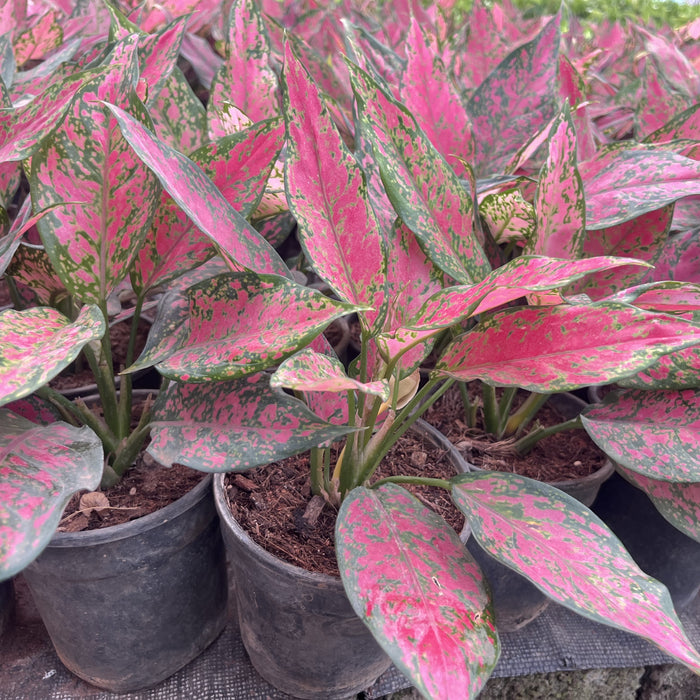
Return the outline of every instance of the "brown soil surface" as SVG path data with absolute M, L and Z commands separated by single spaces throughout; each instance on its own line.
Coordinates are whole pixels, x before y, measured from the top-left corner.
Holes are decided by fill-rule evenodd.
M 203 473 L 181 465 L 174 465 L 170 468 L 160 465 L 144 453 L 116 486 L 104 491 L 91 492 L 81 491 L 73 496 L 65 509 L 58 532 L 72 532 L 104 528 L 133 520 L 163 508 L 187 493 L 204 477 Z
M 584 430 L 570 430 L 558 433 L 542 440 L 527 454 L 519 455 L 512 447 L 512 440 L 498 441 L 491 435 L 484 433 L 479 413 L 478 425 L 473 429 L 465 424 L 463 404 L 458 388 L 454 386 L 427 411 L 424 418 L 442 432 L 453 443 L 468 462 L 484 469 L 511 472 L 546 482 L 554 482 L 586 476 L 598 470 L 608 458 L 591 441 Z M 546 405 L 537 413 L 537 421 L 546 428 L 561 422 L 563 418 L 550 406 Z M 515 406 L 527 395 L 523 391 L 516 400 Z M 475 393 L 473 400 L 479 400 Z
M 310 528 L 302 518 L 311 497 L 309 456 L 307 452 L 239 475 L 230 474 L 225 481 L 231 512 L 255 542 L 282 560 L 312 571 L 338 576 L 333 540 L 336 512 L 332 507 L 325 505 L 314 527 Z M 435 447 L 429 440 L 415 433 L 409 433 L 386 455 L 375 478 L 401 474 L 405 475 L 448 478 L 455 473 L 443 450 Z M 461 514 L 453 505 L 447 492 L 439 488 L 406 486 L 414 495 L 439 514 L 457 531 L 461 530 L 464 520 Z

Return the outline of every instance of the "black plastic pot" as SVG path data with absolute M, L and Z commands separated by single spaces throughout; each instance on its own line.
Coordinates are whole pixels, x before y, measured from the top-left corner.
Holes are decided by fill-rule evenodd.
M 677 611 L 683 610 L 697 595 L 700 590 L 700 544 L 673 527 L 659 512 L 645 493 L 625 480 L 620 474 L 616 474 L 604 485 L 593 509 L 619 538 L 637 563 L 646 573 L 665 584 L 668 588 Z
M 207 477 L 186 495 L 161 510 L 130 522 L 99 530 L 71 533 L 57 533 L 42 554 L 23 573 L 59 658 L 69 670 L 93 685 L 116 692 L 124 692 L 151 687 L 171 675 L 198 655 L 218 636 L 226 623 L 227 581 L 224 549 L 211 491 L 211 477 Z
M 12 579 L 6 581 L 0 582 L 0 637 L 9 628 L 13 620 L 15 607 L 14 588 Z
M 250 660 L 260 675 L 277 688 L 296 697 L 308 700 L 337 700 L 357 694 L 369 687 L 390 665 L 390 660 L 377 644 L 365 625 L 354 613 L 339 578 L 310 572 L 282 561 L 256 544 L 238 524 L 229 510 L 225 493 L 224 474 L 214 476 L 214 495 L 232 568 L 241 636 Z M 435 429 L 419 420 L 417 429 L 446 450 L 457 471 L 464 462 L 448 441 Z

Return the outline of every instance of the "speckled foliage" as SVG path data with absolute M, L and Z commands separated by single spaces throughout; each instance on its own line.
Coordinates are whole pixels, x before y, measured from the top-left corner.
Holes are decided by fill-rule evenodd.
M 98 438 L 87 427 L 80 428 L 61 422 L 54 422 L 46 426 L 38 425 L 2 407 L 0 411 L 0 569 L 4 577 L 13 575 L 23 569 L 49 541 L 61 517 L 64 507 L 74 490 L 95 488 L 99 484 L 102 470 L 102 446 Z
M 550 485 L 513 474 L 470 473 L 453 478 L 453 501 L 465 515 L 478 542 L 494 557 L 523 574 L 554 600 L 591 619 L 621 628 L 649 639 L 696 670 L 700 670 L 700 657 L 682 630 L 667 589 L 640 569 L 601 520 L 574 498 Z
M 495 666 L 500 650 L 494 617 L 481 572 L 454 531 L 441 519 L 396 483 L 374 489 L 356 488 L 343 504 L 336 523 L 336 545 L 339 567 L 346 591 L 355 611 L 372 630 L 393 662 L 415 681 L 417 688 L 428 697 L 448 700 L 475 697 Z

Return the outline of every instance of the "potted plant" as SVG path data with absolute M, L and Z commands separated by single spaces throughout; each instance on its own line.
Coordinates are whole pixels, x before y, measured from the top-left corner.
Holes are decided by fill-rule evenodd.
M 526 255 L 492 270 L 473 229 L 471 197 L 407 111 L 361 68 L 348 62 L 359 120 L 355 139 L 364 145 L 358 155 L 379 168 L 385 194 L 371 188 L 353 155 L 346 149 L 312 80 L 287 45 L 284 72 L 284 105 L 287 128 L 286 191 L 308 265 L 362 318 L 362 353 L 348 372 L 316 341 L 280 363 L 272 375 L 260 370 L 277 364 L 276 356 L 256 339 L 273 337 L 296 321 L 284 313 L 287 302 L 270 287 L 262 313 L 251 314 L 239 291 L 247 274 L 230 272 L 215 281 L 216 295 L 204 286 L 189 289 L 191 304 L 171 303 L 170 326 L 189 322 L 190 332 L 175 352 L 153 353 L 140 363 L 154 362 L 162 374 L 191 384 L 172 383 L 158 398 L 149 451 L 162 462 L 181 462 L 208 471 L 241 471 L 310 449 L 311 482 L 317 496 L 338 510 L 335 541 L 342 581 L 350 602 L 389 656 L 424 694 L 441 698 L 449 688 L 464 697 L 476 694 L 498 659 L 498 640 L 482 574 L 455 533 L 400 487 L 401 482 L 428 481 L 449 491 L 481 545 L 501 561 L 525 575 L 552 598 L 589 617 L 644 635 L 695 669 L 698 657 L 684 636 L 664 588 L 644 575 L 591 510 L 552 487 L 516 475 L 472 473 L 436 480 L 394 477 L 372 483 L 372 476 L 384 455 L 415 423 L 419 414 L 458 378 L 551 393 L 633 374 L 669 352 L 698 343 L 698 327 L 691 322 L 626 302 L 568 299 L 559 292 L 587 273 L 636 263 L 630 259 L 598 258 L 566 260 Z M 473 318 L 474 326 L 447 345 L 429 382 L 420 389 L 415 371 L 439 332 Z M 124 135 L 152 168 L 158 169 L 159 142 L 133 119 L 118 113 Z M 399 218 L 391 230 L 381 229 L 373 212 L 390 201 Z M 547 295 L 546 303 L 502 308 L 524 295 Z M 231 328 L 247 328 L 225 338 L 218 311 L 226 307 Z M 329 443 L 343 434 L 349 436 L 334 463 Z M 218 300 L 212 310 L 197 310 L 208 297 Z M 194 208 L 199 197 L 194 186 L 187 193 Z M 221 509 L 223 477 L 215 482 Z
M 565 296 L 565 288 L 588 274 L 636 262 L 606 257 L 575 259 L 529 255 L 492 266 L 475 217 L 476 183 L 465 188 L 408 111 L 390 95 L 376 75 L 348 62 L 358 117 L 354 156 L 343 144 L 315 87 L 288 45 L 285 55 L 286 191 L 308 261 L 342 301 L 337 302 L 290 282 L 286 267 L 224 200 L 205 174 L 150 131 L 121 103 L 104 105 L 105 122 L 114 117 L 124 138 L 201 231 L 211 237 L 230 269 L 163 298 L 148 348 L 130 370 L 155 365 L 169 383 L 158 396 L 150 425 L 149 453 L 165 464 L 184 463 L 204 471 L 240 471 L 313 448 L 311 467 L 317 496 L 338 509 L 335 539 L 343 586 L 354 609 L 390 657 L 423 693 L 431 697 L 476 695 L 498 658 L 498 638 L 483 576 L 454 531 L 413 498 L 400 484 L 417 479 L 397 477 L 371 482 L 384 453 L 416 423 L 418 406 L 426 408 L 455 379 L 475 378 L 491 384 L 552 391 L 621 378 L 639 372 L 671 352 L 698 344 L 698 325 L 665 312 L 694 297 L 686 287 L 671 302 L 656 295 L 595 301 Z M 449 492 L 481 544 L 506 564 L 523 573 L 554 599 L 588 616 L 647 637 L 697 671 L 700 660 L 684 636 L 665 589 L 642 573 L 602 523 L 585 507 L 546 485 L 511 475 L 470 473 L 429 482 Z M 329 355 L 318 334 L 334 317 L 354 311 L 362 318 L 362 352 L 349 372 Z M 428 384 L 420 389 L 414 373 L 437 335 L 461 322 L 474 325 L 450 342 Z M 347 436 L 342 455 L 332 465 L 329 443 Z M 504 308 L 524 295 L 541 295 L 530 304 Z M 494 152 L 494 169 L 512 153 Z M 509 132 L 503 142 L 510 149 L 519 137 Z M 479 144 L 480 157 L 489 151 L 492 142 Z M 676 476 L 672 462 L 662 477 Z
M 0 314 L 2 506 L 3 536 L 0 545 L 0 579 L 23 571 L 60 657 L 72 671 L 94 684 L 119 692 L 153 685 L 183 666 L 215 639 L 226 623 L 227 582 L 223 547 L 208 477 L 167 507 L 133 521 L 97 530 L 55 533 L 64 506 L 74 491 L 101 489 L 81 502 L 82 512 L 113 510 L 103 492 L 123 480 L 148 442 L 155 393 L 139 404 L 132 391 L 131 373 L 123 373 L 117 389 L 115 375 L 126 367 L 114 367 L 108 326 L 115 318 L 128 318 L 134 328 L 155 293 L 206 278 L 223 237 L 227 263 L 287 275 L 288 271 L 273 249 L 244 218 L 256 210 L 282 141 L 281 120 L 264 120 L 237 133 L 209 143 L 205 133 L 171 133 L 163 124 L 167 101 L 182 84 L 176 62 L 185 31 L 185 20 L 176 21 L 147 36 L 114 8 L 103 7 L 109 34 L 84 32 L 85 48 L 65 47 L 63 61 L 47 60 L 40 71 L 12 74 L 11 94 L 32 93 L 35 99 L 3 111 L 2 164 L 25 167 L 30 191 L 14 221 L 3 228 L 2 269 L 33 303 L 26 308 L 7 309 Z M 213 191 L 222 217 L 228 217 L 232 228 L 222 233 L 209 226 L 213 240 L 195 227 L 125 141 L 107 105 L 115 105 L 152 127 L 154 119 L 171 143 L 203 145 L 193 156 L 211 174 L 212 180 L 182 155 Z M 91 368 L 100 394 L 93 407 L 81 399 L 69 400 L 47 383 L 80 355 Z M 317 293 L 302 290 L 303 301 L 318 300 L 316 313 L 308 323 L 318 330 L 346 310 Z M 135 298 L 134 308 L 122 311 L 114 298 L 125 281 Z M 42 55 L 44 36 L 25 19 L 36 55 Z M 134 361 L 133 330 L 125 366 Z M 23 240 L 21 235 L 36 223 L 39 233 Z M 195 110 L 191 101 L 181 99 L 177 105 Z M 64 17 L 67 36 L 72 24 Z M 163 331 L 156 319 L 155 336 Z

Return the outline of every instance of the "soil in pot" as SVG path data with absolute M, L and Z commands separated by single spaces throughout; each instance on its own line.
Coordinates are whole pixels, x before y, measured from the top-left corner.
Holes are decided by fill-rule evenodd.
M 333 541 L 335 512 L 328 506 L 312 517 L 307 509 L 310 499 L 308 455 L 249 471 L 244 475 L 216 475 L 214 492 L 233 569 L 240 630 L 245 647 L 254 666 L 263 677 L 278 688 L 296 697 L 323 700 L 353 696 L 370 686 L 389 666 L 390 662 L 361 620 L 354 613 L 337 574 Z M 403 442 L 396 457 L 395 471 L 403 473 L 411 463 L 419 474 L 452 475 L 459 468 L 441 465 L 439 472 L 431 471 L 431 466 L 440 464 L 447 452 L 456 455 L 448 444 L 430 457 L 432 445 L 421 437 L 415 444 Z M 446 498 L 455 529 L 460 530 L 462 517 Z M 246 523 L 247 533 L 232 516 L 229 495 L 237 516 Z
M 187 664 L 215 640 L 226 624 L 228 587 L 224 548 L 211 488 L 211 479 L 184 467 L 170 469 L 142 463 L 132 468 L 119 486 L 106 494 L 109 504 L 76 498 L 77 511 L 65 515 L 59 531 L 41 555 L 25 569 L 24 576 L 58 655 L 68 669 L 91 684 L 115 692 L 128 692 L 154 686 Z M 127 521 L 114 525 L 114 517 Z M 94 500 L 95 493 L 81 495 Z M 135 497 L 139 505 L 127 505 Z

